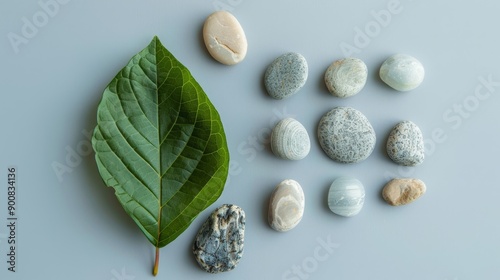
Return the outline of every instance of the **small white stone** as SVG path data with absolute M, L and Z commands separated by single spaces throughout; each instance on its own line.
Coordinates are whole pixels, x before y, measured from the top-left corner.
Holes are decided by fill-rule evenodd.
M 345 98 L 352 96 L 358 93 L 362 90 L 366 83 L 368 73 L 366 64 L 362 60 L 355 58 L 344 58 L 336 61 L 329 66 L 324 76 L 325 83 L 330 93 L 336 97 Z
M 282 120 L 276 125 L 272 131 L 270 141 L 272 150 L 275 155 L 284 159 L 295 160 L 299 160 L 305 158 L 308 154 L 310 150 L 310 141 L 309 136 L 304 126 L 296 120 L 292 118 L 287 118 Z
M 304 212 L 305 200 L 303 190 L 298 182 L 288 179 L 290 180 L 285 180 L 278 184 L 271 196 L 269 207 L 268 218 L 269 224 L 274 230 L 282 232 L 290 230 L 296 226 L 301 220 Z
M 381 80 L 391 87 L 399 91 L 408 91 L 417 88 L 423 81 L 425 74 L 423 65 L 415 58 L 411 56 L 403 54 L 397 54 L 388 58 L 382 65 L 379 72 Z
M 246 56 L 248 44 L 243 28 L 235 17 L 227 11 L 217 11 L 210 15 L 206 20 L 203 29 L 203 36 L 205 44 L 211 56 L 222 64 L 231 65 L 241 62 Z
M 359 213 L 364 205 L 365 195 L 365 191 L 363 186 L 361 182 L 355 178 L 347 177 L 342 177 L 335 180 L 331 185 L 328 195 L 328 204 L 331 211 L 336 214 L 342 216 L 348 217 L 353 216 Z

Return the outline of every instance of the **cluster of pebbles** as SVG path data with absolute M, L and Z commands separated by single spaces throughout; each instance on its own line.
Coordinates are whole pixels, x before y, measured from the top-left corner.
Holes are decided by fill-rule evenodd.
M 340 163 L 353 164 L 367 159 L 374 150 L 377 138 L 375 131 L 367 117 L 359 111 L 350 107 L 335 107 L 322 116 L 318 123 L 317 132 L 318 142 L 327 156 Z M 275 59 L 268 67 L 264 76 L 265 87 L 272 98 L 282 100 L 295 94 L 306 84 L 308 64 L 304 57 L 297 53 L 286 53 Z M 277 186 L 272 195 L 269 211 L 269 223 L 274 230 L 287 231 L 296 226 L 304 210 L 303 192 L 298 183 L 292 180 L 285 180 Z M 401 121 L 389 132 L 386 144 L 386 151 L 389 158 L 397 164 L 405 166 L 415 166 L 424 162 L 424 144 L 421 129 L 412 121 Z M 368 73 L 366 64 L 358 58 L 345 58 L 333 62 L 326 70 L 324 80 L 327 88 L 332 95 L 339 98 L 348 98 L 360 92 L 366 84 Z M 270 143 L 271 149 L 276 156 L 289 160 L 300 160 L 307 156 L 310 149 L 310 140 L 306 128 L 297 120 L 288 118 L 279 122 L 272 131 Z M 424 68 L 418 60 L 408 55 L 398 54 L 390 57 L 382 64 L 379 74 L 382 81 L 392 88 L 399 91 L 409 91 L 419 86 L 424 79 Z M 328 196 L 328 205 L 332 212 L 341 216 L 349 217 L 358 214 L 363 207 L 365 196 L 364 187 L 360 181 L 351 177 L 340 177 L 331 184 Z M 388 204 L 396 206 L 410 203 L 425 193 L 426 188 L 424 183 L 416 179 L 398 178 L 389 182 L 382 190 L 382 195 Z M 286 191 L 278 191 L 285 187 Z
M 374 150 L 377 138 L 375 131 L 367 117 L 359 111 L 350 107 L 335 107 L 322 116 L 318 123 L 317 132 L 318 141 L 322 149 L 329 158 L 340 163 L 355 164 L 368 158 Z M 265 74 L 265 84 L 270 96 L 276 99 L 283 99 L 297 93 L 307 80 L 307 73 L 303 73 L 307 67 L 307 63 L 301 54 L 287 53 L 274 60 L 269 66 Z M 415 166 L 424 162 L 424 143 L 421 129 L 412 121 L 401 121 L 389 132 L 386 144 L 386 151 L 389 158 L 397 164 L 405 166 Z M 362 60 L 355 58 L 345 58 L 333 62 L 326 70 L 324 80 L 330 93 L 339 98 L 348 98 L 360 92 L 366 84 L 367 76 L 367 67 Z M 276 156 L 290 160 L 297 160 L 305 157 L 310 148 L 310 142 L 307 131 L 299 121 L 289 118 L 279 122 L 272 131 L 271 148 Z M 388 58 L 382 65 L 379 73 L 382 81 L 397 91 L 409 91 L 419 86 L 424 77 L 423 65 L 416 59 L 408 55 L 397 54 Z M 349 217 L 358 214 L 362 209 L 365 198 L 364 187 L 360 181 L 351 177 L 340 177 L 331 184 L 328 196 L 328 204 L 331 211 L 341 216 Z M 295 216 L 303 213 L 303 192 L 298 183 L 294 181 L 298 187 L 289 190 L 285 193 L 275 191 L 271 199 L 269 222 L 273 228 L 279 231 L 285 231 L 294 227 L 301 217 Z M 388 204 L 396 206 L 410 203 L 425 193 L 426 188 L 424 183 L 418 179 L 398 178 L 389 182 L 382 190 L 382 195 Z M 284 201 L 293 208 L 293 217 L 283 211 L 283 206 L 273 201 Z M 280 189 L 282 185 L 291 180 L 285 180 L 276 187 Z M 284 213 L 281 216 L 275 213 Z
M 242 257 L 244 244 L 245 214 L 239 206 L 226 204 L 215 210 L 203 225 L 195 239 L 193 251 L 200 266 L 209 273 L 216 273 L 232 270 Z M 347 164 L 355 164 L 368 158 L 373 151 L 376 143 L 376 133 L 368 119 L 362 112 L 350 107 L 335 107 L 322 116 L 317 126 L 317 138 L 322 149 L 328 157 L 337 162 Z M 248 45 L 244 31 L 237 19 L 227 11 L 217 11 L 206 19 L 203 29 L 203 38 L 208 51 L 215 60 L 226 65 L 233 65 L 242 61 L 246 55 Z M 308 62 L 300 53 L 288 52 L 271 61 L 264 74 L 264 82 L 266 90 L 270 97 L 279 100 L 285 99 L 298 93 L 308 79 Z M 270 227 L 279 232 L 284 232 L 292 229 L 298 225 L 302 218 L 305 206 L 305 197 L 301 186 L 296 180 L 287 179 L 277 185 L 270 198 L 268 213 L 268 220 Z M 389 158 L 397 164 L 405 166 L 416 166 L 424 161 L 424 148 L 422 132 L 416 124 L 410 121 L 401 121 L 389 133 L 386 144 L 386 151 Z M 325 84 L 329 92 L 337 98 L 348 98 L 357 94 L 364 88 L 368 75 L 368 69 L 365 63 L 357 58 L 344 58 L 333 62 L 326 70 L 324 77 Z M 306 129 L 297 119 L 287 118 L 278 122 L 272 131 L 270 142 L 271 150 L 277 157 L 287 160 L 300 160 L 305 158 L 310 151 L 311 141 Z M 423 81 L 425 72 L 421 63 L 414 57 L 403 54 L 397 54 L 388 58 L 380 67 L 379 74 L 382 81 L 397 91 L 409 91 L 418 87 Z M 363 184 L 354 177 L 339 177 L 331 184 L 328 195 L 328 206 L 333 213 L 347 218 L 360 213 L 365 200 L 365 190 Z M 388 204 L 396 206 L 410 203 L 424 194 L 427 187 L 421 180 L 407 178 L 396 178 L 387 183 L 382 191 L 382 196 Z

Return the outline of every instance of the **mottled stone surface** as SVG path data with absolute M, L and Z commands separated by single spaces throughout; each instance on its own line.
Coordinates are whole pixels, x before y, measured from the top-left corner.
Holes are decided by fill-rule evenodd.
M 232 270 L 237 266 L 243 254 L 244 248 L 245 214 L 243 210 L 236 205 L 224 204 L 210 215 L 199 231 L 195 239 L 193 246 L 193 252 L 198 263 L 204 270 L 210 273 L 218 273 Z
M 363 186 L 361 182 L 355 178 L 349 177 L 341 177 L 333 181 L 330 187 L 328 195 L 328 204 L 331 211 L 336 214 L 341 216 L 350 217 L 355 215 L 359 213 L 363 206 L 365 198 L 365 191 Z
M 326 154 L 331 158 L 342 163 L 355 163 L 366 159 L 372 152 L 374 148 L 376 140 L 375 132 L 372 126 L 366 117 L 362 113 L 355 109 L 348 107 L 336 107 L 324 115 L 321 119 L 318 126 L 318 136 L 320 145 Z
M 208 51 L 212 57 L 221 63 L 228 65 L 236 64 L 242 61 L 246 56 L 248 45 L 244 30 L 243 29 L 238 21 L 233 15 L 226 11 L 218 11 L 211 14 L 206 20 L 203 29 L 203 38 Z
M 388 156 L 396 163 L 406 166 L 414 166 L 420 164 L 424 161 L 424 145 L 423 136 L 418 126 L 414 123 L 410 121 L 404 121 L 397 124 L 390 133 L 387 141 L 386 148 Z
M 310 150 L 310 141 L 309 136 L 304 126 L 296 120 L 292 118 L 287 118 L 282 120 L 276 125 L 272 131 L 270 141 L 272 150 L 275 155 L 284 159 L 295 160 L 300 160 L 307 156 Z
M 399 91 L 408 91 L 417 88 L 423 81 L 425 74 L 424 68 L 420 61 L 410 55 L 402 54 L 397 54 L 388 58 L 382 65 L 379 72 L 380 78 L 389 86 Z
M 422 196 L 426 191 L 426 185 L 421 180 L 415 179 L 403 178 L 405 179 L 394 179 L 387 183 L 383 189 L 382 194 L 385 201 L 391 205 L 395 206 L 404 205 L 412 202 Z
M 301 54 L 295 53 L 287 53 L 275 59 L 267 68 L 264 77 L 264 83 L 267 91 L 270 96 L 276 99 L 283 99 L 295 94 L 303 87 L 306 82 L 308 75 L 308 65 L 306 59 Z
M 293 180 L 285 180 L 276 186 L 276 187 L 271 196 L 268 215 L 268 221 L 271 227 L 276 230 L 282 232 L 290 230 L 296 226 L 301 220 L 304 212 L 305 204 L 305 200 L 303 191 L 299 183 Z
M 361 60 L 357 58 L 346 58 L 335 61 L 327 68 L 324 79 L 329 92 L 336 97 L 345 98 L 352 96 L 358 93 L 362 90 L 366 83 L 368 73 L 366 64 Z

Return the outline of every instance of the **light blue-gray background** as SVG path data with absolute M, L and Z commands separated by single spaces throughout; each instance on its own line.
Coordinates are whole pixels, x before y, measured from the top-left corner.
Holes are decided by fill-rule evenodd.
M 480 0 L 464 4 L 456 1 L 313 1 L 282 0 L 270 1 L 231 0 L 136 1 L 129 0 L 60 0 L 48 15 L 38 1 L 1 1 L 0 6 L 0 82 L 1 86 L 0 197 L 0 279 L 151 279 L 154 249 L 117 202 L 111 189 L 104 187 L 97 172 L 85 133 L 94 129 L 97 104 L 106 85 L 122 67 L 156 35 L 175 56 L 188 67 L 219 110 L 227 133 L 232 161 L 230 179 L 220 199 L 198 217 L 187 231 L 161 251 L 160 279 L 427 279 L 434 280 L 497 279 L 500 275 L 500 188 L 495 178 L 499 171 L 500 103 L 500 39 L 498 34 L 500 2 Z M 213 276 L 198 268 L 190 249 L 195 234 L 210 212 L 222 203 L 234 203 L 245 209 L 247 216 L 246 245 L 243 260 L 234 271 Z M 334 106 L 352 106 L 367 115 L 377 133 L 377 148 L 366 161 L 355 165 L 343 165 L 326 158 L 316 140 L 316 125 L 322 115 Z M 220 8 L 230 9 L 245 29 L 249 44 L 248 56 L 241 64 L 230 67 L 218 64 L 207 53 L 201 39 L 202 24 L 209 14 Z M 266 67 L 276 56 L 289 51 L 301 52 L 309 62 L 309 80 L 301 91 L 289 99 L 278 101 L 269 98 L 262 87 L 262 77 Z M 268 197 L 277 183 L 288 178 L 300 181 L 306 196 L 306 209 L 302 222 L 290 232 L 280 233 L 272 231 L 266 221 Z M 353 98 L 342 100 L 330 96 L 322 81 L 324 72 L 330 63 L 347 55 L 340 48 L 348 45 L 356 49 L 352 55 L 365 60 L 369 70 L 369 79 L 363 91 Z M 391 128 L 400 120 L 412 120 L 420 126 L 426 140 L 426 161 L 416 168 L 400 168 L 389 160 L 384 151 L 385 140 Z M 274 158 L 266 144 L 271 127 L 280 119 L 291 115 L 301 121 L 310 133 L 313 145 L 309 156 L 297 163 Z M 390 89 L 378 79 L 377 70 L 385 58 L 399 52 L 410 54 L 420 59 L 426 69 L 426 77 L 422 85 L 412 92 L 400 93 Z M 367 194 L 363 211 L 354 218 L 341 218 L 328 211 L 326 196 L 330 182 L 343 175 L 355 176 L 364 183 Z M 6 174 L 8 165 L 18 166 L 18 273 L 6 272 Z M 380 197 L 381 188 L 391 177 L 415 177 L 426 181 L 428 191 L 419 201 L 403 207 L 389 207 Z M 22 36 L 24 18 L 33 23 L 33 16 L 40 26 L 20 45 L 11 44 L 12 33 Z M 52 166 L 65 165 L 67 172 L 58 176 Z M 381 10 L 390 11 L 392 17 L 376 20 Z M 482 80 L 496 81 L 486 88 Z M 361 31 L 368 34 L 364 41 L 358 36 Z M 326 242 L 332 243 L 330 248 L 321 247 Z

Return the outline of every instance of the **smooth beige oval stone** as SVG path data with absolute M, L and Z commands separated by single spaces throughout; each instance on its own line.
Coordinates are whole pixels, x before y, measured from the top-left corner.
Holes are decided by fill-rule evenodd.
M 305 204 L 305 200 L 303 190 L 298 182 L 288 179 L 290 180 L 285 180 L 278 184 L 271 196 L 268 215 L 268 221 L 270 225 L 274 230 L 282 232 L 291 230 L 293 228 L 301 221 L 303 215 Z
M 426 186 L 424 182 L 418 179 L 394 179 L 387 183 L 383 189 L 382 194 L 385 201 L 391 205 L 396 206 L 408 204 L 412 202 L 422 196 L 426 191 Z
M 237 19 L 230 13 L 226 11 L 219 11 L 212 13 L 206 20 L 203 29 L 203 36 L 205 44 L 211 56 L 222 64 L 231 65 L 237 64 L 245 58 L 247 51 L 247 40 L 243 29 Z

